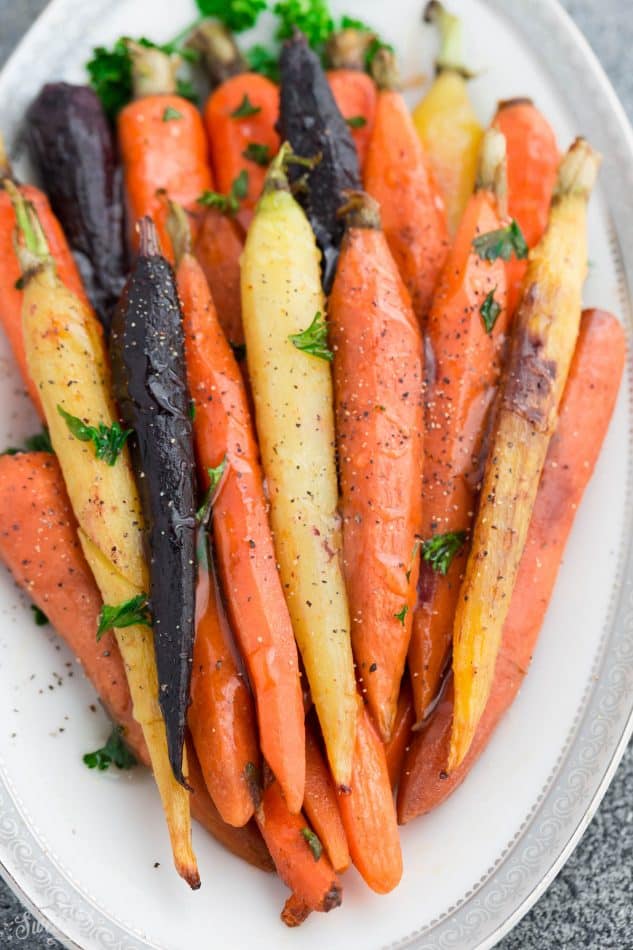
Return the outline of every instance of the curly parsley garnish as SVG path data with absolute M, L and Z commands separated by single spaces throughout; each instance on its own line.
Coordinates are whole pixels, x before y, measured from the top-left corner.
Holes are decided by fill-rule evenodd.
M 137 760 L 124 743 L 123 738 L 123 732 L 120 726 L 115 726 L 104 747 L 83 756 L 83 762 L 88 768 L 103 771 L 107 770 L 112 764 L 121 770 L 133 768 L 137 764 Z
M 290 335 L 289 340 L 297 349 L 316 357 L 331 362 L 333 358 L 333 352 L 328 348 L 327 341 L 327 325 L 320 311 L 318 311 L 309 327 L 299 333 Z
M 267 0 L 196 0 L 197 7 L 204 17 L 215 17 L 227 26 L 232 32 L 237 33 L 250 29 L 254 26 L 261 12 L 267 8 Z

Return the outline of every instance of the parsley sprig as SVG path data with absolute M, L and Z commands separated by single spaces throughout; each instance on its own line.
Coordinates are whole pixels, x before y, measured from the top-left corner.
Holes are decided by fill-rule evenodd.
M 126 441 L 133 431 L 132 429 L 123 430 L 116 420 L 110 427 L 100 422 L 96 427 L 85 423 L 79 418 L 69 413 L 58 404 L 57 409 L 59 414 L 65 421 L 69 430 L 79 441 L 94 443 L 96 459 L 105 461 L 108 465 L 113 466 L 118 458 Z
M 472 242 L 472 246 L 480 258 L 487 261 L 494 261 L 500 258 L 506 262 L 510 260 L 513 255 L 518 259 L 525 259 L 529 251 L 527 244 L 518 223 L 513 219 L 506 227 L 487 232 L 476 237 Z
M 197 199 L 198 203 L 210 207 L 216 208 L 225 214 L 234 215 L 239 211 L 241 201 L 247 196 L 249 183 L 249 174 L 244 168 L 233 182 L 230 193 L 227 195 L 217 192 L 211 191 L 205 191 Z
M 228 27 L 232 32 L 237 33 L 250 29 L 254 26 L 259 16 L 267 7 L 267 0 L 196 0 L 197 6 L 203 17 L 213 17 L 218 19 Z
M 464 545 L 467 535 L 466 531 L 455 531 L 437 535 L 422 542 L 422 559 L 430 565 L 433 570 L 445 576 L 454 558 Z
M 296 334 L 291 334 L 289 337 L 290 342 L 298 349 L 315 357 L 331 362 L 333 359 L 333 354 L 327 344 L 327 325 L 321 312 L 317 311 L 313 320 L 309 326 L 304 330 Z
M 138 764 L 137 760 L 125 744 L 123 738 L 123 732 L 120 726 L 115 726 L 104 747 L 83 756 L 83 762 L 89 768 L 105 772 L 113 763 L 119 770 L 129 769 Z
M 103 605 L 100 612 L 96 638 L 98 642 L 108 630 L 115 628 L 124 628 L 135 625 L 151 626 L 151 618 L 147 598 L 144 594 L 140 594 L 118 605 Z

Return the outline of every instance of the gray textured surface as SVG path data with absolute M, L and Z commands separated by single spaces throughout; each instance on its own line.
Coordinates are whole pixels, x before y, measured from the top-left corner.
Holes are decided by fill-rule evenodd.
M 630 746 L 599 811 L 572 857 L 543 897 L 500 946 L 505 950 L 548 950 L 552 948 L 633 948 L 633 746 Z M 633 45 L 633 4 L 628 0 L 561 0 L 587 37 L 607 71 L 629 115 L 633 118 L 633 74 L 626 56 Z M 0 948 L 37 950 L 60 947 L 32 921 L 9 890 L 0 881 Z M 46 0 L 0 0 L 0 66 L 33 19 L 45 5 Z

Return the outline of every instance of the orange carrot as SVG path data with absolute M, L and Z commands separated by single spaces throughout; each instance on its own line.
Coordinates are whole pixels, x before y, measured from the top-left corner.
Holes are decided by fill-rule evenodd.
M 420 566 L 419 598 L 413 621 L 409 659 L 417 719 L 420 723 L 436 694 L 450 651 L 453 622 L 465 560 L 464 539 L 471 526 L 476 497 L 478 461 L 487 417 L 501 369 L 502 352 L 508 320 L 505 263 L 500 257 L 493 261 L 482 260 L 473 246 L 474 238 L 504 226 L 495 190 L 497 181 L 503 191 L 505 153 L 503 135 L 490 129 L 483 139 L 479 186 L 467 206 L 441 277 L 427 324 L 427 345 L 432 353 L 426 399 L 423 521 L 421 535 L 428 560 Z M 443 535 L 447 544 L 453 543 L 456 553 L 452 560 L 430 559 L 430 545 L 440 546 Z
M 419 561 L 413 557 L 416 537 L 422 526 L 423 405 L 422 400 L 423 352 L 421 332 L 404 285 L 380 227 L 380 218 L 375 201 L 361 193 L 350 198 L 345 234 L 329 304 L 329 326 L 334 358 L 334 379 L 337 447 L 339 460 L 343 527 L 343 562 L 350 609 L 352 645 L 362 688 L 383 740 L 390 739 L 410 635 Z
M 207 147 L 203 124 L 197 109 L 190 102 L 177 95 L 153 95 L 130 102 L 118 115 L 118 139 L 124 172 L 131 245 L 137 247 L 136 222 L 146 215 L 153 219 L 158 230 L 160 245 L 165 256 L 173 262 L 173 254 L 166 226 L 167 206 L 164 195 L 193 212 L 198 210 L 197 199 L 203 192 L 214 188 L 207 160 Z
M 415 721 L 415 714 L 412 691 L 409 680 L 405 678 L 402 683 L 394 725 L 391 738 L 385 745 L 385 754 L 392 788 L 396 787 L 399 779 L 406 751 L 411 739 L 411 731 Z
M 342 897 L 342 888 L 326 854 L 321 850 L 322 846 L 302 815 L 290 813 L 278 782 L 273 779 L 263 791 L 261 801 L 255 813 L 257 823 L 281 878 L 293 892 L 297 901 L 302 903 L 311 910 L 327 912 L 341 905 Z
M 6 563 L 16 582 L 45 614 L 82 666 L 112 718 L 124 729 L 125 740 L 140 761 L 149 765 L 149 758 L 141 730 L 132 713 L 132 703 L 119 650 L 111 631 L 97 642 L 96 633 L 102 600 L 79 544 L 76 524 L 56 457 L 47 453 L 21 453 L 16 456 L 0 456 L 0 558 Z M 192 797 L 192 812 L 199 822 L 228 849 L 250 863 L 265 870 L 271 870 L 271 861 L 260 836 L 252 824 L 242 829 L 232 828 L 223 822 L 206 791 L 193 746 L 188 745 L 189 780 L 194 789 Z
M 373 130 L 377 103 L 377 90 L 374 82 L 366 73 L 355 69 L 342 68 L 328 70 L 327 77 L 339 110 L 348 123 L 357 149 L 360 169 L 363 172 L 369 144 Z
M 517 220 L 529 248 L 537 245 L 545 230 L 560 157 L 554 133 L 548 122 L 529 99 L 524 98 L 500 102 L 493 124 L 506 137 L 507 151 L 508 202 L 510 216 Z M 528 262 L 514 257 L 507 263 L 508 279 L 508 307 L 510 314 L 514 313 L 520 296 L 521 286 Z
M 238 346 L 244 343 L 241 310 L 240 275 L 240 259 L 243 248 L 243 242 L 235 222 L 216 208 L 206 208 L 200 220 L 198 232 L 195 239 L 194 252 L 207 280 L 215 304 L 220 325 L 228 341 Z
M 349 850 L 339 810 L 335 786 L 330 773 L 315 736 L 311 728 L 306 729 L 306 779 L 304 803 L 304 811 L 325 849 L 335 871 L 340 873 L 346 870 L 350 862 Z
M 277 570 L 258 456 L 245 390 L 239 368 L 219 325 L 212 298 L 198 263 L 186 249 L 187 222 L 174 210 L 174 234 L 179 229 L 177 281 L 183 307 L 188 378 L 195 407 L 194 434 L 202 482 L 205 489 L 210 485 L 209 469 L 225 468 L 213 505 L 213 527 L 220 575 L 229 613 L 248 670 L 256 701 L 262 753 L 282 787 L 291 811 L 298 812 L 303 802 L 305 773 L 304 718 L 297 654 L 291 623 Z
M 255 720 L 250 693 L 234 653 L 232 636 L 224 610 L 214 566 L 209 549 L 206 526 L 201 526 L 198 538 L 198 577 L 196 593 L 196 627 L 188 723 L 206 786 L 223 820 L 229 824 L 238 827 L 244 826 L 253 815 L 253 804 L 248 781 L 249 769 L 259 765 L 259 751 L 257 743 Z
M 248 191 L 236 216 L 245 231 L 251 219 L 254 207 L 261 193 L 268 165 L 279 149 L 280 142 L 275 127 L 279 112 L 279 90 L 275 84 L 262 75 L 247 72 L 228 79 L 212 92 L 205 105 L 204 116 L 213 168 L 219 191 L 225 194 L 229 194 L 234 182 L 243 172 L 248 176 Z
M 445 208 L 407 107 L 399 91 L 394 55 L 384 48 L 373 59 L 373 71 L 379 89 L 373 130 L 367 154 L 364 175 L 364 188 L 380 203 L 384 232 L 409 292 L 417 317 L 421 321 L 427 317 L 436 284 L 448 250 L 448 234 Z
M 562 557 L 578 506 L 594 468 L 610 420 L 621 379 L 626 351 L 626 340 L 621 326 L 613 316 L 599 309 L 584 312 L 576 351 L 561 406 L 557 431 L 551 442 L 534 509 L 497 661 L 491 694 L 468 755 L 460 766 L 448 776 L 446 770 L 450 745 L 453 710 L 453 691 L 451 678 L 425 729 L 416 734 L 404 763 L 398 797 L 399 821 L 403 823 L 438 806 L 460 785 L 488 743 L 498 723 L 515 698 L 525 676 L 554 587 Z
M 14 237 L 16 225 L 15 213 L 9 196 L 2 186 L 3 179 L 10 178 L 8 166 L 2 164 L 2 146 L 0 142 L 0 320 L 12 348 L 14 356 L 31 399 L 39 415 L 43 418 L 43 412 L 38 392 L 28 373 L 22 331 L 22 292 L 18 287 L 21 271 L 14 249 Z M 19 188 L 25 199 L 32 203 L 45 235 L 52 256 L 56 262 L 58 274 L 63 283 L 87 304 L 87 300 L 79 273 L 59 223 L 52 211 L 45 195 L 33 186 L 24 185 Z
M 292 893 L 286 901 L 280 916 L 283 923 L 290 928 L 296 927 L 302 924 L 307 918 L 312 910 L 296 894 Z
M 339 791 L 339 804 L 351 855 L 354 864 L 370 888 L 379 893 L 387 893 L 397 886 L 402 876 L 402 857 L 390 779 L 384 749 L 362 701 L 358 699 L 358 722 L 350 792 Z

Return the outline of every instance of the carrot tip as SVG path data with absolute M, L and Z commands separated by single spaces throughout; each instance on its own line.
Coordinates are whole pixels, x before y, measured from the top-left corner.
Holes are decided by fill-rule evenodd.
M 342 905 L 342 889 L 339 884 L 334 884 L 325 895 L 323 903 L 323 911 L 326 913 Z

